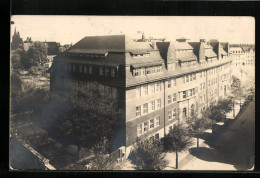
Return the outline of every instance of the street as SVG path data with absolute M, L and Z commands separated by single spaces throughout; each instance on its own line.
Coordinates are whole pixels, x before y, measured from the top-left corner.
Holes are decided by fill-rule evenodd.
M 254 134 L 255 126 L 255 101 L 253 100 L 240 116 L 237 117 L 237 119 L 231 121 L 230 125 L 225 128 L 223 132 L 214 140 L 209 144 L 204 147 L 200 147 L 199 153 L 193 155 L 197 157 L 181 169 L 186 170 L 246 170 L 253 169 L 254 164 L 254 160 L 255 132 Z

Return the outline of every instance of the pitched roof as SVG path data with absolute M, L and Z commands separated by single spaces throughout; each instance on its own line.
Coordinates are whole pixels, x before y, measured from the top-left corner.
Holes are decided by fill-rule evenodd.
M 194 51 L 180 51 L 182 52 L 177 52 L 176 55 L 176 59 L 178 60 L 182 60 L 180 61 L 184 62 L 190 61 L 197 60 L 197 56 L 192 52 Z
M 174 42 L 174 45 L 176 50 L 181 49 L 193 49 L 193 48 L 189 43 L 185 42 Z
M 86 37 L 81 40 L 71 47 L 68 51 L 68 53 L 94 53 L 103 54 L 109 52 L 131 52 L 135 54 L 137 54 L 146 53 L 154 50 L 149 42 L 136 42 L 134 41 L 130 38 L 125 35 L 113 35 L 109 36 L 94 36 Z
M 209 58 L 214 57 L 218 56 L 217 55 L 212 49 L 209 49 L 205 50 L 205 56 Z
M 220 54 L 225 55 L 227 55 L 227 52 L 222 48 L 220 48 Z
M 250 51 L 250 49 L 254 50 L 254 47 L 249 45 L 244 45 L 240 47 L 246 52 Z
M 213 49 L 213 47 L 211 45 L 204 43 L 204 49 Z

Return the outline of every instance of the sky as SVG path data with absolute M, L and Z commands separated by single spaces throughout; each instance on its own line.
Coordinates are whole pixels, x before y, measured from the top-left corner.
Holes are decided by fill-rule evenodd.
M 255 19 L 251 17 L 226 16 L 220 17 L 211 16 L 205 17 L 187 16 L 183 17 L 179 16 L 59 16 L 33 15 L 29 16 L 23 15 L 16 15 L 11 17 L 11 19 L 15 24 L 11 24 L 11 36 L 13 35 L 15 27 L 25 41 L 27 37 L 31 37 L 33 41 L 54 41 L 59 42 L 62 44 L 74 44 L 86 36 L 116 35 L 121 34 L 125 34 L 133 38 L 141 38 L 141 34 L 137 31 L 143 31 L 146 37 L 165 38 L 170 41 L 175 41 L 176 38 L 185 37 L 193 41 L 199 41 L 199 39 L 217 39 L 222 42 L 255 44 Z

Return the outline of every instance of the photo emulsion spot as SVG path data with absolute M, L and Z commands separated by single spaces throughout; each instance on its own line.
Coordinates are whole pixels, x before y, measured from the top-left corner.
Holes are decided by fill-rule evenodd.
M 9 167 L 11 171 L 22 170 L 147 170 L 163 171 L 215 170 L 241 171 L 254 170 L 255 154 L 255 19 L 251 17 L 217 17 L 131 16 L 34 16 L 16 15 L 11 17 L 10 98 L 10 144 Z

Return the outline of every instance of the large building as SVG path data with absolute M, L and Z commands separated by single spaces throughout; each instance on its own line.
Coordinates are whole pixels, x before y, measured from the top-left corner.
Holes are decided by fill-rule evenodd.
M 233 60 L 233 66 L 243 67 L 244 66 L 254 66 L 255 64 L 255 49 L 254 45 L 245 45 L 237 44 L 233 44 L 231 45 L 230 46 L 231 57 Z
M 75 93 L 79 87 L 83 88 L 87 90 L 93 81 L 98 82 L 103 93 L 111 96 L 119 102 L 119 110 L 124 111 L 120 117 L 127 125 L 116 135 L 119 135 L 115 142 L 115 149 L 126 154 L 118 154 L 127 158 L 133 145 L 138 137 L 145 135 L 151 139 L 158 139 L 165 136 L 178 120 L 186 120 L 191 113 L 205 109 L 212 102 L 216 102 L 219 98 L 223 98 L 228 94 L 228 90 L 230 86 L 231 72 L 231 61 L 229 58 L 229 43 L 221 43 L 216 40 L 207 42 L 203 39 L 198 42 L 187 42 L 187 39 L 181 38 L 173 42 L 146 40 L 147 39 L 134 40 L 124 35 L 116 35 L 112 36 L 101 36 L 85 37 L 62 54 L 55 57 L 51 70 L 51 96 L 58 94 L 67 88 L 71 87 Z

